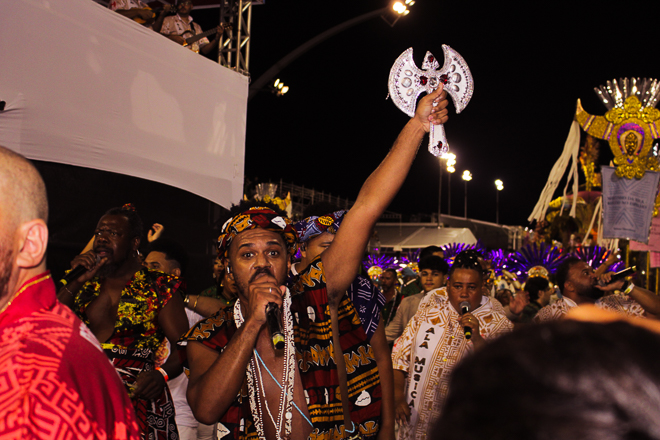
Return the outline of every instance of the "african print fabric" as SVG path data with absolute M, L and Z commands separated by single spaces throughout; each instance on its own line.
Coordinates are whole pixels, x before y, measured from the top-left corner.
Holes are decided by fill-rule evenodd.
M 432 430 L 440 415 L 441 409 L 448 392 L 449 381 L 451 372 L 458 362 L 473 350 L 473 343 L 465 338 L 463 328 L 459 323 L 460 316 L 448 300 L 444 287 L 430 292 L 420 304 L 419 310 L 407 325 L 401 337 L 396 340 L 392 354 L 393 368 L 407 373 L 405 396 L 411 410 L 410 424 L 399 427 L 398 440 L 424 439 L 437 437 Z M 484 296 L 480 306 L 472 312 L 479 322 L 481 336 L 486 339 L 513 330 L 513 325 L 504 314 L 494 309 L 489 298 Z
M 275 232 L 282 236 L 287 246 L 287 250 L 290 256 L 294 256 L 297 251 L 297 234 L 291 223 L 289 218 L 281 216 L 271 209 L 267 207 L 253 207 L 231 218 L 223 225 L 221 233 L 218 239 L 218 255 L 227 256 L 231 243 L 236 236 L 243 231 L 260 228 Z
M 122 292 L 118 309 L 114 332 L 107 343 L 123 348 L 138 349 L 148 349 L 155 353 L 166 336 L 158 323 L 158 314 L 171 298 L 173 293 L 185 288 L 181 279 L 162 272 L 141 268 L 133 277 Z M 84 322 L 89 325 L 89 321 L 85 312 L 90 303 L 99 295 L 101 287 L 101 281 L 98 276 L 83 285 L 75 299 L 74 309 Z
M 298 235 L 300 243 L 305 243 L 316 236 L 326 232 L 333 234 L 337 233 L 345 214 L 349 211 L 343 210 L 319 217 L 315 216 L 308 217 L 296 223 L 294 226 Z
M 571 309 L 578 306 L 575 302 L 569 298 L 564 296 L 551 304 L 546 306 L 541 309 L 531 321 L 537 323 L 551 321 L 559 319 L 564 315 Z
M 155 440 L 159 439 L 166 440 L 175 440 L 179 438 L 175 417 L 175 410 L 173 400 L 167 385 L 155 400 L 148 400 L 132 397 L 131 402 L 137 418 L 140 431 L 143 439 Z M 150 371 L 154 369 L 153 353 L 148 349 L 132 350 L 115 347 L 103 349 L 112 362 L 130 395 L 135 386 L 138 375 L 143 371 Z
M 626 314 L 627 316 L 641 317 L 645 317 L 645 311 L 642 306 L 628 295 L 618 294 L 611 294 L 603 297 L 596 302 L 596 305 L 604 309 Z
M 368 341 L 370 341 L 378 326 L 380 321 L 381 311 L 385 304 L 385 298 L 380 289 L 373 284 L 370 279 L 358 274 L 347 290 L 347 295 L 352 301 L 362 323 Z M 292 265 L 287 280 L 287 287 L 292 288 L 293 283 L 297 276 L 296 265 Z
M 175 293 L 184 287 L 180 279 L 161 272 L 143 268 L 136 273 L 122 291 L 113 334 L 102 346 L 122 378 L 129 392 L 133 388 L 135 380 L 141 371 L 148 371 L 154 369 L 155 355 L 165 338 L 164 332 L 158 322 L 158 315 Z M 138 417 L 142 438 L 157 439 L 178 439 L 172 400 L 167 386 L 160 397 L 153 401 L 134 398 L 131 401 Z M 85 312 L 90 303 L 100 294 L 101 280 L 96 277 L 82 286 L 75 301 L 74 309 L 85 323 L 89 322 Z
M 613 294 L 601 298 L 595 302 L 596 306 L 604 309 L 622 313 L 629 316 L 644 317 L 644 310 L 641 305 L 627 295 Z M 536 315 L 532 321 L 537 323 L 556 320 L 560 319 L 564 315 L 571 309 L 579 306 L 574 301 L 564 295 L 561 299 L 550 305 L 543 307 Z
M 127 394 L 116 372 L 103 354 L 98 342 L 92 333 L 71 311 L 56 300 L 54 284 L 47 271 L 22 285 L 24 290 L 0 316 L 0 439 L 98 439 L 139 440 L 138 426 Z
M 379 324 L 381 311 L 385 305 L 385 298 L 381 291 L 372 283 L 370 279 L 358 274 L 347 290 L 347 294 L 349 298 L 353 303 L 362 324 L 368 340 L 370 341 Z
M 295 341 L 296 359 L 313 427 L 309 440 L 332 440 L 346 438 L 342 403 L 338 395 L 339 381 L 332 342 L 332 328 L 322 260 L 318 256 L 298 277 L 292 290 L 292 310 Z M 345 294 L 338 307 L 340 342 L 343 350 L 348 382 L 348 396 L 351 418 L 365 439 L 374 439 L 379 431 L 381 399 L 381 390 L 376 362 L 371 346 L 367 343 L 364 329 L 352 302 Z M 236 331 L 232 308 L 223 308 L 213 316 L 199 323 L 188 332 L 179 343 L 184 348 L 189 340 L 199 342 L 221 353 Z M 240 393 L 227 412 L 220 420 L 221 426 L 219 432 L 226 432 L 226 438 L 257 440 L 257 434 L 247 395 L 247 384 L 245 379 Z

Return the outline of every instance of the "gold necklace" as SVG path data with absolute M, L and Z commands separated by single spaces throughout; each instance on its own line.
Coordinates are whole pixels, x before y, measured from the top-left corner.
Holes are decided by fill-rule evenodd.
M 23 285 L 23 286 L 0 310 L 0 314 L 4 312 L 12 303 L 18 296 L 30 287 L 41 282 L 50 278 L 51 278 L 51 274 L 48 274 L 27 284 Z

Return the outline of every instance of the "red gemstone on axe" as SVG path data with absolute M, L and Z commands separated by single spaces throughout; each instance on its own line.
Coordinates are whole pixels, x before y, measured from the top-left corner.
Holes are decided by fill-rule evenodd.
M 428 80 L 429 79 L 425 76 L 420 76 L 420 81 L 422 85 L 426 85 Z
M 446 74 L 444 74 L 440 76 L 439 79 L 443 84 L 447 84 L 447 83 L 449 80 L 448 75 Z

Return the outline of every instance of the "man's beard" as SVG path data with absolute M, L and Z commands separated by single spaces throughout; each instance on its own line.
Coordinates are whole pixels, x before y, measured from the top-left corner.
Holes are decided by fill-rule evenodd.
M 128 259 L 128 256 L 122 260 L 118 262 L 109 262 L 102 266 L 97 273 L 97 276 L 105 278 L 113 275 Z
M 583 291 L 579 292 L 579 295 L 593 300 L 597 300 L 603 297 L 605 293 L 604 291 L 599 289 L 594 286 L 588 286 L 590 287 L 584 289 Z
M 6 297 L 11 293 L 8 292 L 9 286 L 9 282 L 11 278 L 13 261 L 15 256 L 10 245 L 10 240 L 4 239 L 0 239 L 0 299 L 12 299 Z

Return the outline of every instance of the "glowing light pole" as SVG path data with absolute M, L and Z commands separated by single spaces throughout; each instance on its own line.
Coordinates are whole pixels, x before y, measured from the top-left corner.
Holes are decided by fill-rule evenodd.
M 442 162 L 443 160 L 447 162 L 446 164 L 448 172 L 454 172 L 449 170 L 455 163 L 455 155 L 451 153 L 446 153 L 439 157 L 439 186 L 438 209 L 438 223 L 440 223 L 441 209 L 442 185 L 442 172 L 443 166 Z
M 465 182 L 465 190 L 464 211 L 464 218 L 468 219 L 467 218 L 467 182 L 471 180 L 472 180 L 472 176 L 470 172 L 471 171 L 465 170 L 463 173 L 462 178 Z
M 381 16 L 390 26 L 394 26 L 398 19 L 409 14 L 410 9 L 414 4 L 415 0 L 392 0 L 389 5 L 348 20 L 325 31 L 304 43 L 285 56 L 272 66 L 255 81 L 252 82 L 249 89 L 248 102 L 252 99 L 263 89 L 272 82 L 281 71 L 298 58 L 314 47 L 337 34 L 365 21 L 377 16 Z
M 455 168 L 454 166 L 456 163 L 456 155 L 452 153 L 446 153 L 446 157 L 448 176 L 448 215 L 451 215 L 451 191 L 450 184 L 451 174 L 455 172 Z
M 502 180 L 498 179 L 495 181 L 496 191 L 496 224 L 499 224 L 499 192 L 503 190 L 503 184 Z

